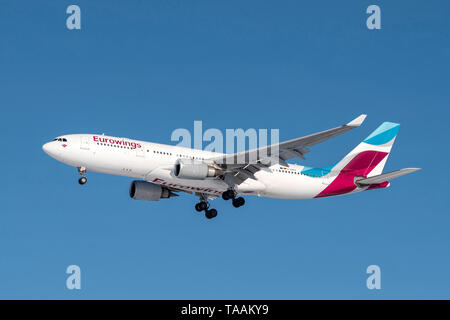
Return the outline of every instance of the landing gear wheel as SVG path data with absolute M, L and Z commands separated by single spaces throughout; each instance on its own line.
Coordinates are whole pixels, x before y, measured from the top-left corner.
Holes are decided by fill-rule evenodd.
M 199 212 L 204 211 L 208 209 L 208 203 L 204 201 L 202 201 L 198 203 L 195 206 L 195 210 Z
M 209 209 L 208 208 L 208 203 L 203 201 L 199 203 L 199 207 L 201 210 L 201 211 Z
M 236 208 L 243 206 L 245 203 L 245 199 L 242 197 L 237 197 L 239 198 L 234 198 L 232 202 L 233 206 Z
M 87 178 L 85 177 L 86 169 L 85 167 L 78 167 L 78 172 L 81 176 L 81 178 L 79 178 L 78 182 L 80 185 L 84 185 L 87 181 Z
M 217 210 L 215 209 L 209 209 L 211 210 L 206 210 L 205 213 L 205 217 L 209 219 L 211 219 L 217 216 Z
M 235 195 L 233 191 L 234 190 L 228 190 L 224 192 L 223 191 L 222 196 L 223 200 L 227 200 L 232 199 Z

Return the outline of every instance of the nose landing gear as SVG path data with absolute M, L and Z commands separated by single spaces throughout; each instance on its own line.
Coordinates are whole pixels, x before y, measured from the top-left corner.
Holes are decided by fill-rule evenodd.
M 78 182 L 80 185 L 84 185 L 87 181 L 87 180 L 86 176 L 85 178 L 86 168 L 82 167 L 78 167 L 78 170 L 79 174 L 83 177 L 79 178 Z
M 87 181 L 87 178 L 86 177 L 83 177 L 79 178 L 78 182 L 80 185 L 84 185 Z

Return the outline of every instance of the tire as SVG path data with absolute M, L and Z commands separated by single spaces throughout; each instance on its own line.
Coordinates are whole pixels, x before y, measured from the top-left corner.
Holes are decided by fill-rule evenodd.
M 79 178 L 78 182 L 80 185 L 84 185 L 87 181 L 87 178 L 86 177 L 83 177 Z
M 203 210 L 201 207 L 201 203 L 197 203 L 195 206 L 195 210 L 198 212 L 204 211 Z
M 244 205 L 245 203 L 245 199 L 243 197 L 239 197 L 232 200 L 234 201 L 232 203 L 235 208 L 237 208 Z
M 200 211 L 207 210 L 208 205 L 207 204 L 207 203 L 203 201 L 198 203 L 199 205 Z
M 218 214 L 216 209 L 210 209 L 209 212 L 212 217 L 213 218 L 217 216 L 217 214 Z
M 205 212 L 205 216 L 207 219 L 211 219 L 217 216 L 217 210 L 215 209 L 209 209 L 211 210 L 206 210 Z
M 233 190 L 228 190 L 222 193 L 222 198 L 225 200 L 229 200 L 233 198 L 234 197 L 234 193 Z

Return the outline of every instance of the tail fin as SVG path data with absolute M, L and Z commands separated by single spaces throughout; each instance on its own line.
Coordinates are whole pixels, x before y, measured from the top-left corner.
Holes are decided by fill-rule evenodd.
M 400 124 L 389 122 L 384 122 L 371 134 L 338 163 L 336 165 L 332 170 L 344 173 L 350 173 L 357 176 L 368 177 L 381 174 L 386 162 L 400 127 Z

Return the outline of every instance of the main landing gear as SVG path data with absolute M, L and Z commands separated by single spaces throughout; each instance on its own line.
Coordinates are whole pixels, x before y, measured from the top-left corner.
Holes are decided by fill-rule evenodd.
M 212 208 L 213 209 L 209 209 L 209 202 L 205 201 L 206 200 L 201 200 L 200 202 L 195 205 L 195 210 L 198 212 L 204 211 L 205 213 L 205 217 L 209 219 L 211 219 L 217 216 L 217 210 Z
M 243 206 L 245 203 L 245 199 L 242 197 L 237 197 L 236 199 L 236 195 L 234 191 L 230 189 L 222 193 L 222 197 L 224 200 L 228 200 L 232 199 L 232 203 L 235 208 L 237 208 Z
M 80 185 L 84 185 L 87 181 L 87 180 L 86 176 L 85 178 L 86 168 L 82 167 L 78 167 L 78 170 L 79 174 L 83 177 L 79 178 L 78 182 Z
M 207 200 L 207 198 L 203 196 L 200 196 L 201 200 L 195 206 L 195 210 L 198 212 L 204 211 L 205 212 L 205 216 L 207 219 L 211 219 L 217 216 L 217 210 L 213 208 L 211 209 L 209 209 L 210 204 L 209 203 Z
M 195 206 L 195 211 L 200 212 L 204 211 L 205 213 L 205 217 L 209 219 L 211 219 L 217 216 L 217 210 L 212 208 L 210 210 L 210 205 L 208 201 L 208 197 L 206 195 L 197 193 L 197 194 L 200 198 L 200 202 L 198 202 Z M 242 207 L 245 203 L 245 199 L 242 197 L 236 197 L 236 193 L 231 189 L 228 190 L 222 193 L 222 197 L 224 200 L 228 200 L 232 199 L 232 203 L 235 208 Z

